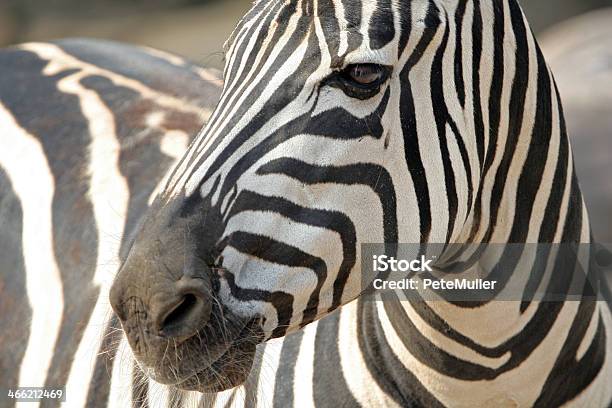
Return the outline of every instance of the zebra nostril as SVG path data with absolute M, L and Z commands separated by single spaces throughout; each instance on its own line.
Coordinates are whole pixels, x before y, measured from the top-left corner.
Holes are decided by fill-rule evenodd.
M 198 301 L 195 295 L 191 294 L 186 294 L 174 308 L 169 310 L 159 326 L 163 332 L 173 328 L 175 326 L 179 326 L 187 322 L 196 311 Z
M 158 310 L 155 322 L 158 330 L 158 334 L 162 337 L 169 338 L 179 341 L 183 341 L 193 336 L 204 326 L 208 323 L 210 317 L 211 309 L 210 301 L 202 294 L 189 292 L 183 295 L 178 301 Z

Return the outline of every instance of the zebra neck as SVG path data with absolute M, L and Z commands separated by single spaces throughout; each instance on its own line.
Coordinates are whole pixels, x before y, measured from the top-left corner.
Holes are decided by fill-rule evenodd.
M 581 395 L 588 401 L 606 400 L 611 392 L 606 384 L 612 369 L 605 356 L 612 348 L 611 318 L 610 311 L 605 302 L 588 299 L 581 301 L 551 302 L 533 302 L 523 311 L 521 301 L 496 301 L 474 308 L 455 305 L 447 302 L 400 301 L 400 299 L 387 300 L 360 300 L 358 316 L 358 341 L 366 363 L 380 387 L 401 406 L 436 406 L 445 405 L 472 406 L 558 406 Z M 571 384 L 560 393 L 560 384 Z

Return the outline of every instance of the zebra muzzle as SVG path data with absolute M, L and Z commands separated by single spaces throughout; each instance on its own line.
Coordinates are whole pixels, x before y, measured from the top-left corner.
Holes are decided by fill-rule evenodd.
M 261 320 L 237 317 L 217 299 L 218 277 L 204 261 L 196 255 L 192 247 L 177 239 L 175 234 L 167 232 L 164 237 L 135 244 L 114 281 L 110 294 L 110 302 L 120 320 L 126 336 L 140 367 L 155 381 L 186 390 L 198 390 L 202 392 L 216 392 L 241 384 L 246 378 L 253 360 L 256 346 L 263 338 L 260 334 Z

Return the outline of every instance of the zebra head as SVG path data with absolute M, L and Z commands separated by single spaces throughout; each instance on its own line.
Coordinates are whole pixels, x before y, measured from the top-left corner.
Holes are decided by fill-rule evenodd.
M 257 343 L 298 329 L 359 296 L 362 291 L 359 244 L 371 242 L 447 243 L 473 237 L 472 209 L 489 149 L 485 128 L 499 126 L 499 115 L 515 108 L 505 105 L 501 93 L 481 96 L 480 89 L 500 89 L 506 64 L 501 49 L 516 51 L 516 59 L 529 59 L 528 41 L 533 41 L 516 0 L 447 1 L 439 0 L 259 0 L 241 21 L 226 44 L 225 88 L 211 120 L 169 175 L 140 229 L 112 289 L 110 297 L 139 363 L 155 381 L 207 392 L 223 390 L 246 381 Z

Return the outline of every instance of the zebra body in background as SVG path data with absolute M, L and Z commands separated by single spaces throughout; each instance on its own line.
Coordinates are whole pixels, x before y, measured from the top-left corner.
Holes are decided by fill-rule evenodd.
M 367 302 L 356 298 L 361 294 L 359 244 L 370 242 L 443 243 L 468 242 L 591 242 L 588 218 L 574 172 L 562 111 L 554 81 L 515 0 L 322 1 L 259 1 L 240 23 L 228 41 L 223 93 L 208 123 L 184 154 L 173 142 L 177 137 L 184 146 L 207 117 L 203 109 L 213 105 L 217 95 L 209 73 L 163 54 L 144 55 L 134 49 L 98 47 L 93 43 L 32 44 L 1 53 L 0 95 L 4 147 L 0 162 L 6 228 L 0 231 L 3 285 L 2 310 L 16 310 L 0 341 L 17 352 L 1 357 L 7 384 L 27 386 L 67 384 L 69 406 L 164 405 L 329 406 L 608 406 L 612 398 L 612 323 L 609 306 L 603 301 L 530 303 L 524 310 L 519 302 L 492 302 L 476 307 L 445 302 Z M 109 313 L 108 294 L 115 271 L 119 270 L 109 297 L 126 334 Z M 134 65 L 113 59 L 113 55 L 131 55 Z M 174 157 L 181 158 L 162 180 Z M 28 177 L 42 181 L 36 190 Z M 40 340 L 50 334 L 53 344 Z
M 0 383 L 2 387 L 33 386 L 67 386 L 71 394 L 67 406 L 104 406 L 109 399 L 129 407 L 131 399 L 131 362 L 126 350 L 116 353 L 120 338 L 117 323 L 106 329 L 112 315 L 107 292 L 129 238 L 147 207 L 150 196 L 173 162 L 178 159 L 209 116 L 218 98 L 221 84 L 218 73 L 189 64 L 177 57 L 152 50 L 94 40 L 66 40 L 55 43 L 27 44 L 0 52 L 0 115 L 1 158 L 0 171 L 0 298 L 1 322 Z M 111 374 L 120 386 L 110 391 Z M 2 396 L 0 407 L 9 402 Z

